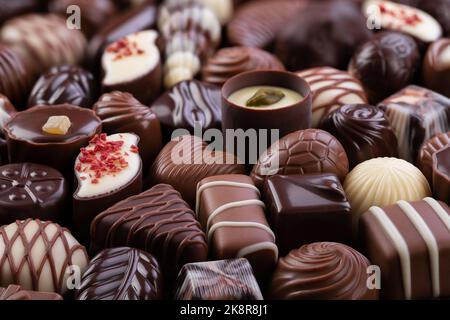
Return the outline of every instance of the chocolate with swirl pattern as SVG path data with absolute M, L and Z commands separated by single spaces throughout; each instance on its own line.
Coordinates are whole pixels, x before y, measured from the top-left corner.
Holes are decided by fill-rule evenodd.
M 137 249 L 125 247 L 119 247 L 104 250 L 91 260 L 81 280 L 80 288 L 78 288 L 75 295 L 75 299 L 80 300 L 158 300 L 162 299 L 163 282 L 160 268 L 158 262 L 151 254 Z
M 140 137 L 139 146 L 139 150 L 145 170 L 152 164 L 162 147 L 162 137 L 160 123 L 155 113 L 151 111 L 148 107 L 140 103 L 132 94 L 118 91 L 104 94 L 99 99 L 94 105 L 93 109 L 98 117 L 102 120 L 102 129 L 104 133 L 111 134 L 126 132 L 130 132 L 134 133 Z
M 276 270 L 272 278 L 269 291 L 269 299 L 281 300 L 377 300 L 379 291 L 367 288 L 367 268 L 370 264 L 367 258 L 355 250 L 343 244 L 331 242 L 315 242 L 291 251 L 287 256 L 280 259 Z
M 360 104 L 354 105 L 344 105 L 327 116 L 321 123 L 321 128 L 335 136 L 341 143 L 345 150 L 349 160 L 349 165 L 350 169 L 363 161 L 378 157 L 397 157 L 398 153 L 397 148 L 397 139 L 390 125 L 389 121 L 382 110 L 375 106 Z
M 209 59 L 202 69 L 202 80 L 208 83 L 220 85 L 224 84 L 228 79 L 242 72 L 257 70 L 286 70 L 280 60 L 272 54 L 261 49 L 249 47 L 231 47 L 229 48 L 224 48 L 216 52 L 216 53 L 213 57 Z
M 140 194 L 130 197 L 118 203 L 96 216 L 91 225 L 91 252 L 97 252 L 104 248 L 127 246 L 138 248 L 147 251 L 156 257 L 165 273 L 165 277 L 169 282 L 173 281 L 181 267 L 185 264 L 191 262 L 205 261 L 207 257 L 207 247 L 205 235 L 201 229 L 199 222 L 195 220 L 193 211 L 189 207 L 181 198 L 180 194 L 169 185 L 160 184 Z
M 420 149 L 419 154 L 417 161 L 417 166 L 422 172 L 425 176 L 430 184 L 432 184 L 433 176 L 433 155 L 437 152 L 447 147 L 450 143 L 450 132 L 444 132 L 446 133 L 441 133 L 434 136 L 425 142 Z

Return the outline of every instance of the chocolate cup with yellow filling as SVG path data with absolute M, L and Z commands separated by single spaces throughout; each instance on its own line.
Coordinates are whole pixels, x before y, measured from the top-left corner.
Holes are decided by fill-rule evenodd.
M 261 139 L 267 139 L 266 145 L 270 146 L 272 142 L 271 137 L 272 130 L 279 130 L 279 138 L 295 131 L 311 127 L 312 115 L 312 100 L 310 88 L 306 81 L 292 73 L 283 71 L 274 71 L 265 70 L 261 71 L 253 71 L 242 73 L 229 79 L 222 87 L 222 127 L 226 141 L 226 130 L 231 129 L 235 130 L 242 129 L 244 132 L 250 129 L 255 129 L 258 134 L 258 146 L 261 146 Z M 276 108 L 270 108 L 270 106 L 252 107 L 239 106 L 228 98 L 235 92 L 241 89 L 255 86 L 271 86 L 289 89 L 299 94 L 302 98 L 296 103 Z M 245 162 L 249 165 L 249 143 L 252 143 L 251 139 L 247 139 L 246 146 L 246 156 Z M 260 129 L 266 129 L 268 134 L 264 137 L 260 136 Z M 230 140 L 225 143 L 229 144 L 233 145 Z M 266 150 L 257 150 L 260 153 Z

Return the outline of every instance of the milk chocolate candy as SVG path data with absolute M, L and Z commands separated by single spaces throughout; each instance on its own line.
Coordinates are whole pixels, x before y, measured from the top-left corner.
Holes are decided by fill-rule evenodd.
M 11 46 L 23 56 L 25 62 L 37 75 L 54 66 L 65 64 L 76 65 L 83 61 L 86 48 L 86 40 L 81 31 L 74 29 L 69 29 L 64 18 L 54 14 L 34 14 L 34 13 L 17 17 L 6 22 L 0 30 L 0 38 L 2 42 Z
M 56 105 L 66 103 L 82 107 L 91 108 L 92 106 L 95 93 L 95 87 L 93 75 L 89 72 L 79 67 L 65 65 L 54 67 L 40 77 L 34 86 L 28 101 L 28 107 L 32 107 L 38 105 Z
M 121 133 L 108 136 L 104 134 L 97 135 L 90 141 L 88 146 L 80 149 L 80 153 L 75 162 L 76 191 L 73 196 L 73 219 L 77 234 L 83 242 L 87 242 L 89 238 L 90 225 L 95 216 L 112 205 L 132 195 L 139 193 L 142 189 L 142 163 L 137 146 L 139 141 L 139 137 L 130 133 Z
M 322 122 L 320 128 L 335 136 L 341 143 L 345 150 L 349 160 L 350 170 L 358 164 L 372 158 L 381 157 L 398 157 L 398 152 L 397 139 L 387 117 L 382 110 L 375 106 L 363 104 L 355 104 L 351 105 L 345 105 L 339 108 L 327 116 Z
M 351 208 L 339 179 L 333 174 L 308 174 L 303 176 L 291 175 L 276 175 L 267 179 L 264 190 L 264 200 L 267 205 L 267 216 L 271 227 L 275 234 L 278 248 L 282 257 L 292 250 L 298 248 L 302 245 L 318 241 L 333 241 L 343 243 L 350 243 L 352 236 L 352 223 Z
M 197 187 L 196 214 L 207 236 L 211 257 L 215 260 L 237 258 L 247 258 L 252 266 L 259 283 L 264 285 L 275 265 L 278 258 L 278 249 L 275 243 L 275 235 L 269 227 L 265 215 L 265 205 L 260 199 L 260 193 L 249 176 L 232 174 L 230 175 L 219 175 L 201 180 Z
M 91 251 L 96 252 L 104 248 L 123 246 L 130 246 L 144 250 L 155 256 L 158 260 L 164 273 L 164 277 L 169 281 L 167 283 L 170 287 L 182 265 L 191 262 L 198 262 L 207 260 L 207 246 L 204 234 L 194 216 L 193 212 L 181 198 L 180 194 L 169 185 L 159 184 L 142 193 L 128 198 L 114 205 L 97 216 L 93 221 L 91 227 Z
M 374 265 L 379 265 L 381 272 L 381 284 L 380 297 L 384 299 L 427 299 L 448 297 L 450 293 L 450 283 L 445 271 L 449 268 L 450 258 L 447 248 L 450 240 L 450 210 L 446 204 L 431 198 L 426 198 L 415 202 L 400 201 L 395 204 L 382 208 L 375 206 L 363 214 L 360 225 L 361 243 L 367 256 Z
M 60 295 L 56 293 L 44 292 L 33 291 L 27 290 L 22 289 L 20 285 L 10 285 L 4 288 L 0 288 L 0 301 L 5 300 L 10 300 L 8 301 L 17 300 L 23 301 L 26 300 L 45 300 L 49 301 L 60 300 L 64 300 Z
M 319 127 L 321 122 L 328 114 L 345 104 L 366 104 L 368 100 L 360 81 L 347 72 L 338 70 L 330 67 L 319 67 L 297 72 L 297 75 L 304 79 L 310 85 L 311 89 L 313 102 L 312 111 L 312 121 L 313 127 Z
M 450 195 L 450 149 L 448 145 L 442 149 L 435 152 L 432 156 L 432 167 L 433 171 L 432 178 L 433 193 L 435 198 L 444 202 L 449 203 Z
M 397 137 L 399 150 L 399 156 L 404 159 L 412 162 L 416 159 L 421 145 L 427 140 L 436 134 L 446 132 L 450 130 L 450 99 L 432 91 L 418 86 L 408 86 L 399 92 L 391 96 L 379 104 L 380 108 L 383 109 L 390 122 Z
M 423 173 L 425 177 L 426 177 L 430 184 L 432 184 L 432 173 L 433 155 L 437 152 L 441 150 L 450 144 L 450 131 L 445 133 L 441 133 L 436 135 L 425 142 L 422 146 L 420 150 L 417 162 L 417 166 Z
M 85 147 L 95 134 L 101 132 L 101 121 L 92 110 L 78 107 L 67 104 L 62 105 L 44 106 L 37 106 L 18 113 L 8 122 L 4 128 L 8 143 L 8 151 L 11 162 L 31 162 L 50 166 L 56 169 L 69 178 L 73 177 L 73 165 L 81 147 Z M 51 134 L 44 131 L 43 127 L 51 116 L 67 116 L 71 125 L 66 134 Z
M 0 286 L 4 287 L 13 284 L 19 285 L 25 290 L 52 292 L 64 294 L 68 291 L 69 276 L 83 273 L 89 261 L 85 248 L 78 243 L 68 230 L 54 223 L 28 219 L 0 227 Z
M 354 54 L 349 67 L 350 73 L 360 80 L 372 104 L 378 103 L 385 98 L 409 85 L 413 80 L 419 67 L 420 59 L 420 55 L 418 47 L 414 39 L 407 35 L 395 32 L 382 32 L 377 34 L 370 40 L 361 46 Z
M 50 167 L 31 163 L 17 163 L 6 165 L 0 167 L 0 187 L 1 191 L 0 198 L 0 225 L 5 225 L 15 221 L 30 218 L 37 218 L 57 222 L 67 222 L 69 217 L 65 213 L 68 208 L 67 204 L 68 200 L 68 187 L 66 181 L 60 172 Z
M 114 91 L 114 92 L 103 94 L 94 105 L 93 109 L 99 118 L 102 119 L 102 129 L 104 133 L 111 134 L 126 132 L 130 132 L 139 136 L 139 152 L 142 159 L 143 165 L 145 172 L 153 162 L 162 147 L 162 138 L 160 122 L 157 117 L 158 116 L 146 106 L 142 104 L 129 93 Z
M 253 168 L 251 176 L 256 186 L 261 189 L 266 179 L 270 176 L 278 174 L 287 175 L 299 175 L 311 173 L 335 173 L 342 182 L 344 180 L 349 170 L 348 159 L 344 149 L 338 140 L 329 133 L 319 129 L 307 129 L 297 131 L 287 135 L 271 146 L 267 151 L 262 154 Z
M 450 89 L 448 85 L 450 82 L 450 39 L 446 38 L 443 38 L 430 45 L 424 59 L 423 70 L 423 78 L 425 86 L 450 98 Z
M 145 104 L 149 103 L 159 94 L 161 86 L 161 68 L 160 53 L 156 43 L 159 34 L 153 30 L 148 30 L 131 34 L 114 42 L 107 46 L 102 57 L 103 78 L 102 83 L 102 91 L 107 92 L 116 90 L 128 92 L 132 94 L 140 101 Z
M 178 287 L 175 294 L 175 299 L 180 300 L 263 300 L 262 294 L 253 273 L 252 268 L 247 259 L 243 258 L 234 259 L 185 264 L 178 277 Z
M 356 250 L 343 244 L 330 242 L 317 242 L 302 246 L 298 249 L 292 250 L 287 256 L 280 258 L 272 278 L 268 295 L 270 299 L 279 300 L 376 300 L 378 296 L 378 289 L 368 289 L 367 283 L 368 277 L 367 270 L 370 265 L 369 260 Z
M 75 300 L 158 300 L 162 298 L 163 283 L 161 271 L 157 260 L 151 255 L 138 249 L 123 247 L 107 249 L 102 251 L 90 261 L 84 274 L 81 280 L 80 288 L 76 290 Z
M 161 123 L 164 139 L 164 141 L 170 141 L 173 133 L 177 129 L 185 129 L 194 134 L 195 125 L 200 126 L 202 130 L 214 128 L 220 130 L 222 117 L 220 88 L 209 84 L 203 83 L 197 80 L 186 80 L 175 85 L 163 94 L 152 104 L 151 109 L 157 116 Z
M 159 154 L 150 170 L 149 179 L 152 184 L 164 183 L 172 185 L 176 190 L 180 192 L 183 198 L 191 207 L 195 207 L 196 191 L 197 184 L 204 178 L 217 175 L 226 174 L 245 174 L 245 168 L 238 160 L 234 155 L 220 151 L 210 150 L 207 144 L 197 137 L 185 135 L 177 137 L 168 143 Z

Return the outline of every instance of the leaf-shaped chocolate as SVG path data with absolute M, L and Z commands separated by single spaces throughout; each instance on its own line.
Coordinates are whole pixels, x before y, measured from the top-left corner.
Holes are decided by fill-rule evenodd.
M 278 102 L 285 97 L 285 95 L 281 90 L 268 88 L 261 88 L 260 90 L 259 88 L 251 98 L 247 100 L 246 105 L 246 106 L 255 107 L 268 106 L 274 104 Z

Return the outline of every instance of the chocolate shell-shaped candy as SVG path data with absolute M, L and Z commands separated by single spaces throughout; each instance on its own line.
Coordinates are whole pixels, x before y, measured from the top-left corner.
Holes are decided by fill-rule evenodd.
M 339 141 L 329 133 L 325 131 L 317 129 L 301 130 L 288 134 L 272 145 L 267 151 L 262 154 L 253 168 L 251 176 L 257 187 L 261 189 L 267 177 L 277 174 L 289 175 L 296 174 L 319 173 L 335 173 L 342 182 L 345 178 L 349 169 L 348 159 L 344 149 Z
M 193 263 L 186 264 L 182 269 L 178 277 L 178 287 L 175 294 L 175 300 L 263 300 L 262 294 L 254 276 L 252 268 L 247 259 L 243 258 L 234 259 Z
M 4 95 L 16 105 L 22 109 L 25 105 L 26 101 L 26 97 L 31 89 L 33 76 L 30 73 L 30 69 L 26 66 L 22 57 L 12 49 L 4 45 L 0 45 L 0 93 Z
M 382 110 L 375 106 L 360 104 L 346 105 L 339 108 L 327 116 L 322 122 L 320 127 L 335 136 L 342 144 L 349 160 L 350 169 L 362 162 L 369 159 L 379 157 L 397 157 L 398 153 L 397 143 L 397 139 L 387 117 Z
M 261 49 L 248 47 L 231 47 L 229 48 L 223 48 L 216 52 L 214 56 L 210 58 L 202 68 L 202 80 L 208 83 L 219 85 L 223 84 L 230 78 L 242 72 L 257 70 L 283 70 L 285 69 L 282 63 L 272 54 Z
M 150 108 L 142 104 L 129 93 L 114 91 L 114 92 L 103 94 L 94 105 L 93 109 L 97 115 L 102 121 L 102 131 L 108 134 L 112 134 L 124 132 L 130 132 L 139 136 L 139 152 L 142 159 L 145 170 L 152 164 L 162 147 L 162 137 L 160 123 L 155 113 L 150 110 Z
M 77 106 L 89 108 L 92 107 L 95 91 L 94 78 L 91 73 L 79 67 L 67 65 L 54 67 L 45 74 L 41 76 L 34 86 L 28 101 L 28 107 L 32 107 L 38 105 L 54 105 L 67 103 Z
M 146 191 L 128 198 L 114 205 L 97 216 L 93 221 L 91 227 L 91 251 L 97 252 L 104 248 L 123 246 L 135 247 L 149 252 L 157 258 L 160 264 L 169 285 L 172 283 L 181 267 L 186 263 L 203 261 L 207 260 L 207 246 L 205 236 L 191 209 L 181 198 L 180 194 L 169 185 L 159 184 Z
M 420 150 L 417 162 L 417 166 L 422 172 L 428 180 L 431 185 L 432 183 L 432 173 L 433 155 L 437 152 L 441 150 L 450 144 L 450 132 L 441 133 L 436 135 L 425 142 L 422 146 Z
M 160 7 L 158 25 L 159 30 L 166 41 L 164 72 L 164 84 L 168 89 L 180 81 L 193 79 L 200 70 L 201 63 L 211 56 L 221 40 L 221 26 L 219 21 L 215 14 L 207 7 L 198 1 L 192 0 L 185 1 L 181 3 L 172 0 L 168 0 Z
M 69 29 L 64 18 L 54 14 L 27 14 L 7 21 L 0 30 L 0 40 L 4 43 L 8 44 L 20 53 L 23 57 L 26 64 L 37 74 L 47 71 L 51 67 L 64 64 L 76 65 L 83 61 L 86 48 L 86 40 L 81 31 L 74 29 Z
M 307 2 L 303 0 L 283 0 L 277 1 L 275 5 L 273 0 L 260 0 L 258 1 L 250 1 L 239 7 L 231 21 L 227 25 L 227 33 L 229 42 L 233 45 L 238 46 L 244 46 L 261 48 L 266 49 L 270 49 L 274 41 L 276 36 L 281 29 L 286 26 L 287 21 L 294 19 Z
M 152 255 L 138 249 L 123 247 L 106 249 L 101 252 L 90 261 L 82 277 L 80 286 L 76 292 L 75 299 L 80 300 L 157 300 L 162 299 L 162 295 L 163 285 L 162 276 L 158 262 Z
M 36 218 L 56 222 L 67 222 L 70 217 L 64 214 L 67 210 L 68 194 L 68 186 L 62 174 L 50 167 L 31 163 L 15 163 L 0 167 L 0 186 L 1 190 L 0 199 L 0 225 L 5 225 L 15 221 L 30 218 Z
M 220 151 L 210 150 L 207 144 L 198 137 L 186 135 L 177 137 L 168 143 L 162 150 L 156 159 L 150 171 L 149 179 L 152 184 L 165 183 L 172 185 L 176 190 L 180 192 L 183 198 L 191 207 L 195 207 L 196 189 L 198 182 L 207 177 L 224 174 L 245 174 L 245 168 L 234 155 Z
M 24 301 L 33 300 L 38 300 L 40 301 L 45 300 L 49 301 L 60 300 L 64 300 L 60 295 L 56 293 L 25 290 L 20 287 L 22 286 L 16 285 L 10 285 L 4 288 L 0 288 L 0 301 L 5 300 L 13 301 L 14 300 Z
M 159 48 L 156 43 L 159 34 L 153 30 L 147 30 L 128 35 L 107 46 L 102 57 L 103 78 L 102 81 L 102 92 L 108 92 L 116 90 L 132 93 L 139 101 L 145 104 L 149 103 L 160 93 L 161 83 L 161 64 Z
M 88 146 L 80 149 L 80 153 L 75 162 L 76 189 L 73 195 L 73 219 L 77 234 L 81 241 L 85 242 L 89 239 L 90 225 L 95 216 L 112 205 L 132 195 L 139 193 L 142 188 L 142 163 L 137 146 L 139 141 L 139 137 L 131 133 L 120 133 L 107 136 L 105 133 L 96 136 L 90 141 Z
M 71 276 L 76 277 L 81 275 L 85 269 L 89 261 L 86 251 L 71 234 L 68 230 L 54 223 L 28 219 L 0 227 L 0 286 L 7 286 L 11 284 L 16 284 L 27 290 L 54 292 L 63 294 L 72 289 L 74 279 L 68 278 Z
M 194 79 L 180 82 L 168 90 L 163 94 L 152 104 L 151 109 L 157 116 L 161 123 L 164 139 L 164 141 L 170 141 L 175 130 L 180 129 L 186 129 L 193 135 L 196 127 L 200 126 L 202 131 L 213 128 L 220 130 L 222 117 L 221 106 L 221 97 L 220 88 L 214 85 L 207 84 Z
M 424 59 L 423 70 L 423 78 L 425 86 L 450 98 L 450 86 L 448 85 L 450 82 L 450 38 L 443 38 L 430 45 Z
M 272 278 L 268 295 L 270 299 L 281 300 L 376 300 L 378 296 L 378 289 L 368 289 L 367 282 L 368 278 L 367 269 L 370 265 L 369 260 L 356 250 L 343 244 L 331 242 L 315 242 L 291 251 L 288 255 L 280 259 Z
M 297 72 L 297 75 L 306 81 L 311 87 L 313 103 L 312 110 L 313 127 L 319 127 L 321 122 L 328 114 L 345 104 L 366 104 L 368 100 L 360 82 L 354 77 L 347 72 L 338 70 L 330 67 L 319 67 Z

